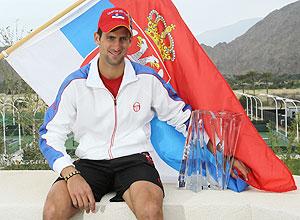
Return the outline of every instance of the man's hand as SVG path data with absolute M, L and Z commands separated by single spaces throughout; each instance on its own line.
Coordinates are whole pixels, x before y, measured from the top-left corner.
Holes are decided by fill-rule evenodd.
M 72 177 L 67 181 L 67 187 L 69 191 L 74 207 L 84 210 L 88 213 L 91 211 L 95 214 L 95 201 L 94 196 L 91 189 L 89 185 L 81 175 L 76 175 Z
M 82 210 L 84 209 L 88 214 L 91 210 L 94 214 L 95 212 L 95 201 L 93 193 L 89 185 L 82 176 L 78 174 L 73 176 L 67 180 L 67 187 L 74 207 Z M 75 168 L 73 167 L 66 167 L 62 172 L 62 176 L 66 175 L 71 172 L 75 170 Z
M 234 168 L 238 169 L 243 176 L 246 181 L 248 181 L 248 173 L 251 172 L 250 168 L 249 168 L 242 162 L 235 158 L 233 158 L 233 167 L 232 167 L 233 169 L 231 170 L 231 174 L 233 178 L 237 179 L 238 177 L 233 171 Z
M 235 158 L 233 158 L 233 166 L 231 172 L 232 177 L 236 179 L 239 177 L 233 172 L 234 167 L 235 168 L 238 169 L 243 176 L 246 181 L 248 181 L 248 173 L 251 172 L 250 168 L 249 168 L 242 162 Z M 211 141 L 208 141 L 207 146 L 210 152 L 214 154 L 216 150 L 214 150 L 213 145 Z M 218 143 L 217 148 L 220 147 Z

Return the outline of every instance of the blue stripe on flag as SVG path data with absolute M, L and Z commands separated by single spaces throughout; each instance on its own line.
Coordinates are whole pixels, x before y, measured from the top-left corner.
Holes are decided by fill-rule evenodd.
M 181 162 L 182 161 L 183 151 L 185 141 L 185 137 L 180 132 L 176 131 L 173 127 L 169 125 L 165 122 L 160 121 L 156 116 L 151 122 L 151 141 L 155 150 L 162 160 L 170 166 L 178 171 L 179 171 Z
M 79 16 L 63 27 L 61 29 L 62 32 L 84 59 L 96 46 L 94 42 L 94 34 L 97 30 L 98 22 L 99 17 L 103 10 L 110 8 L 115 6 L 108 0 L 102 0 L 97 3 L 85 12 Z

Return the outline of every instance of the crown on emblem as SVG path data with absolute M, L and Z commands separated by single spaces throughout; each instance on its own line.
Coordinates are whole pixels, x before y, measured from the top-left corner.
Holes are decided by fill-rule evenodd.
M 175 25 L 174 24 L 168 25 L 167 24 L 165 20 L 156 10 L 152 10 L 147 18 L 148 22 L 148 27 L 145 31 L 145 32 L 154 42 L 158 48 L 162 57 L 163 61 L 168 60 L 174 61 L 175 59 L 174 40 L 171 34 L 171 31 L 175 29 Z M 160 33 L 159 29 L 159 25 L 161 24 L 163 25 L 163 29 Z

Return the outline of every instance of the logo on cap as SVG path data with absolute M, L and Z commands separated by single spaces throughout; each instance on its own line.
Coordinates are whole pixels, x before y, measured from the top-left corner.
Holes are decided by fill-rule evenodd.
M 124 20 L 125 19 L 122 15 L 116 14 L 117 15 L 113 15 L 112 18 L 123 19 Z
M 128 12 L 125 10 L 121 8 L 109 8 L 105 10 L 104 10 L 101 15 L 99 19 L 98 26 L 103 32 L 109 32 L 118 27 L 122 26 L 128 29 L 132 36 L 131 19 Z

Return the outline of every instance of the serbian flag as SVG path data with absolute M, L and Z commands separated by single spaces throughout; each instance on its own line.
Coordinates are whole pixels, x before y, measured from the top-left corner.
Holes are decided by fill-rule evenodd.
M 238 100 L 229 86 L 215 66 L 205 53 L 184 22 L 171 0 L 92 0 L 84 2 L 56 21 L 12 52 L 6 59 L 20 75 L 40 96 L 49 106 L 53 101 L 60 85 L 66 76 L 75 70 L 91 61 L 98 53 L 96 44 L 94 43 L 93 34 L 96 30 L 99 16 L 104 9 L 112 7 L 122 7 L 130 12 L 133 22 L 133 31 L 132 46 L 127 56 L 130 60 L 153 67 L 166 82 L 170 83 L 184 101 L 189 104 L 195 109 L 199 109 L 215 111 L 230 111 L 244 114 L 244 121 L 240 134 L 236 151 L 236 157 L 247 165 L 252 171 L 249 175 L 248 183 L 258 189 L 277 192 L 282 192 L 296 189 L 295 182 L 288 168 L 277 157 L 262 139 L 246 115 Z M 166 124 L 155 119 L 151 122 L 152 132 L 151 140 L 155 149 L 153 157 L 163 180 L 168 181 L 173 181 L 177 179 L 184 146 L 184 137 Z

